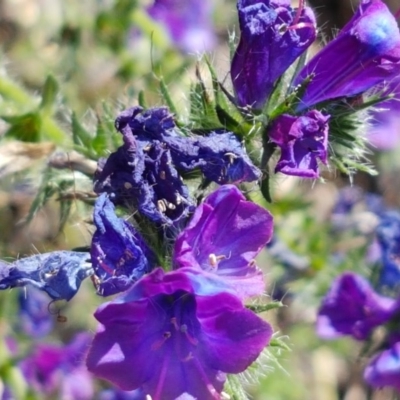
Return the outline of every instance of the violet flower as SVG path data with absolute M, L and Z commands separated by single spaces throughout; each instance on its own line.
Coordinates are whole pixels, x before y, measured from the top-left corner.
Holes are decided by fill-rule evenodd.
M 92 400 L 94 393 L 92 379 L 84 364 L 85 354 L 89 344 L 90 336 L 85 333 L 77 334 L 70 343 L 64 346 L 45 344 L 40 344 L 35 347 L 34 352 L 20 363 L 20 367 L 26 380 L 32 389 L 39 393 L 47 398 L 51 396 L 58 396 L 54 398 L 81 400 Z
M 304 51 L 312 44 L 316 36 L 316 24 L 314 14 L 310 8 L 292 9 L 289 0 L 239 0 L 237 5 L 239 16 L 239 21 L 241 34 L 240 41 L 232 61 L 231 70 L 231 76 L 238 104 L 243 107 L 248 105 L 255 109 L 261 109 L 270 95 L 277 80 Z
M 140 388 L 154 400 L 174 400 L 178 398 L 196 398 L 204 400 L 219 399 L 225 380 L 225 373 L 235 374 L 245 370 L 258 356 L 262 350 L 269 342 L 272 332 L 271 327 L 254 313 L 246 309 L 237 297 L 226 292 L 209 293 L 212 282 L 208 280 L 210 286 L 191 282 L 190 271 L 184 268 L 168 273 L 159 268 L 142 278 L 127 292 L 113 301 L 100 306 L 94 315 L 100 324 L 87 358 L 88 369 L 96 375 L 110 381 L 123 390 L 132 390 Z
M 83 280 L 93 274 L 92 264 L 88 262 L 90 255 L 84 252 L 64 251 L 54 251 L 54 252 L 39 254 L 33 256 L 20 259 L 8 265 L 0 263 L 0 290 L 16 287 L 23 286 L 30 284 L 37 288 L 46 292 L 52 299 L 56 300 L 63 299 L 69 301 L 77 292 Z
M 175 269 L 186 267 L 197 268 L 206 272 L 215 274 L 235 289 L 236 293 L 239 297 L 244 298 L 262 293 L 265 287 L 262 272 L 255 263 L 255 257 L 271 239 L 273 230 L 273 220 L 271 214 L 263 208 L 245 199 L 242 193 L 234 185 L 224 185 L 208 196 L 196 210 L 190 222 L 175 242 L 173 263 Z
M 209 0 L 155 0 L 153 5 L 147 9 L 150 16 L 163 25 L 177 47 L 182 51 L 186 53 L 194 53 L 212 50 L 216 43 L 215 35 L 212 24 L 213 2 Z
M 346 335 L 350 335 L 359 340 L 363 340 L 367 339 L 373 328 L 386 322 L 393 317 L 398 308 L 398 305 L 395 300 L 381 296 L 374 291 L 367 280 L 362 277 L 351 272 L 346 272 L 335 279 L 330 289 L 323 300 L 318 313 L 317 324 L 317 332 L 320 337 L 327 339 L 332 339 Z
M 187 187 L 183 183 L 178 171 L 190 171 L 194 169 L 200 169 L 206 178 L 221 184 L 232 182 L 253 181 L 260 177 L 261 173 L 251 162 L 238 138 L 232 132 L 213 132 L 206 136 L 193 135 L 188 137 L 182 136 L 177 130 L 172 116 L 166 108 L 155 108 L 145 111 L 140 107 L 134 107 L 123 112 L 116 120 L 116 128 L 123 134 L 124 144 L 106 160 L 100 161 L 95 177 L 94 189 L 98 193 L 108 192 L 115 203 L 125 204 L 131 200 L 141 213 L 153 221 L 167 226 L 181 224 L 194 209 L 194 201 L 190 198 Z
M 364 374 L 364 378 L 367 383 L 373 387 L 378 389 L 387 386 L 392 387 L 400 391 L 400 342 L 397 342 L 388 349 L 380 353 L 371 360 L 365 369 Z
M 311 76 L 311 82 L 307 85 L 296 111 L 301 111 L 318 103 L 337 98 L 354 96 L 364 92 L 381 83 L 392 79 L 400 73 L 400 33 L 396 20 L 387 7 L 381 0 L 362 0 L 354 16 L 341 31 L 338 36 L 324 47 L 298 74 L 294 82 L 295 86 L 301 84 L 306 78 Z
M 94 222 L 97 229 L 93 235 L 91 247 L 91 256 L 94 272 L 94 281 L 98 294 L 105 296 L 112 295 L 127 290 L 132 284 L 146 273 L 150 272 L 155 261 L 155 256 L 146 244 L 138 232 L 127 222 L 116 216 L 114 206 L 105 193 L 97 199 L 94 210 Z
M 329 117 L 316 110 L 307 111 L 305 115 L 297 117 L 286 114 L 281 115 L 273 121 L 270 128 L 269 139 L 281 148 L 281 156 L 274 170 L 285 174 L 309 178 L 315 178 L 319 177 L 318 164 L 318 158 L 323 164 L 327 164 L 328 126 Z
M 392 95 L 391 99 L 378 104 L 370 113 L 371 117 L 371 125 L 369 126 L 367 135 L 371 145 L 379 150 L 390 150 L 396 147 L 400 141 L 400 79 L 396 79 L 389 82 L 386 88 L 382 93 L 382 97 Z

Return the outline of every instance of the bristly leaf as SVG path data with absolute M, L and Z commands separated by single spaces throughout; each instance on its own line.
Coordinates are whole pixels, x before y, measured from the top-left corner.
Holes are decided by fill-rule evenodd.
M 53 76 L 49 75 L 46 80 L 43 87 L 42 92 L 42 98 L 40 108 L 45 114 L 51 115 L 56 98 L 59 90 L 59 86 L 57 82 Z
M 72 132 L 73 141 L 76 146 L 79 146 L 79 151 L 84 154 L 90 157 L 93 156 L 93 152 L 92 145 L 93 137 L 82 125 L 79 121 L 74 111 L 71 118 Z
M 41 136 L 42 120 L 38 112 L 30 112 L 25 114 L 14 116 L 0 116 L 0 118 L 11 125 L 9 129 L 7 130 L 6 135 L 22 141 L 29 142 L 37 142 L 41 140 Z
M 254 304 L 246 305 L 246 307 L 256 313 L 260 313 L 268 311 L 274 309 L 284 307 L 283 303 L 279 301 L 273 301 L 267 304 Z
M 224 389 L 230 397 L 230 399 L 235 400 L 247 400 L 249 399 L 240 381 L 237 376 L 228 374 L 227 379 Z
M 160 90 L 163 98 L 172 113 L 176 115 L 174 116 L 178 116 L 178 113 L 174 103 L 171 97 L 167 86 L 165 83 L 163 77 L 159 78 Z

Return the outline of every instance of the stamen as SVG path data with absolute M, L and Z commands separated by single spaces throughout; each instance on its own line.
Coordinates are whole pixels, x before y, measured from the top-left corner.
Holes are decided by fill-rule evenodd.
M 152 350 L 157 350 L 161 348 L 166 341 L 167 340 L 172 336 L 172 333 L 168 331 L 167 331 L 163 333 L 163 338 L 153 343 L 151 347 Z
M 292 26 L 297 24 L 300 19 L 302 11 L 303 11 L 304 7 L 305 0 L 299 0 L 299 7 L 297 9 L 295 17 L 292 23 Z M 291 28 L 290 26 L 289 29 Z
M 190 335 L 188 332 L 188 329 L 186 324 L 182 324 L 184 325 L 181 325 L 180 330 L 186 337 L 189 342 L 193 345 L 196 346 L 198 344 L 198 340 Z

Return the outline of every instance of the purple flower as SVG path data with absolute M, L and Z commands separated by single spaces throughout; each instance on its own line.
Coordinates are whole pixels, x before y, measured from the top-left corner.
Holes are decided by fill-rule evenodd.
M 213 132 L 206 136 L 193 135 L 186 137 L 177 132 L 172 116 L 166 108 L 155 108 L 145 111 L 140 107 L 134 107 L 123 112 L 116 120 L 116 128 L 123 134 L 124 144 L 106 160 L 100 162 L 95 177 L 94 189 L 98 193 L 108 192 L 114 202 L 122 204 L 132 201 L 142 214 L 154 221 L 164 225 L 176 225 L 185 220 L 194 207 L 194 203 L 189 194 L 188 189 L 183 183 L 178 171 L 189 171 L 200 168 L 206 178 L 221 184 L 232 182 L 253 181 L 260 177 L 261 173 L 251 162 L 238 138 L 231 132 Z
M 53 397 L 63 399 L 92 400 L 94 394 L 92 381 L 91 377 L 84 364 L 85 354 L 89 345 L 90 337 L 88 334 L 82 333 L 76 336 L 69 344 L 64 346 L 45 344 L 40 344 L 36 346 L 34 352 L 20 363 L 21 369 L 29 385 L 38 393 L 47 398 Z
M 328 126 L 329 116 L 325 116 L 317 110 L 307 111 L 305 115 L 297 117 L 285 114 L 281 115 L 272 122 L 269 136 L 270 140 L 281 148 L 281 156 L 274 170 L 285 174 L 309 178 L 315 178 L 319 177 L 318 165 L 317 158 L 324 164 L 327 164 Z
M 375 388 L 381 388 L 387 386 L 392 387 L 400 391 L 400 341 L 388 349 L 378 354 L 367 366 L 364 372 L 364 380 L 370 385 Z
M 270 240 L 273 232 L 273 222 L 271 214 L 263 208 L 245 199 L 241 192 L 234 185 L 224 185 L 208 196 L 205 200 L 196 210 L 189 224 L 176 240 L 174 250 L 174 268 L 191 267 L 215 274 L 235 289 L 238 296 L 243 298 L 262 293 L 264 289 L 263 275 L 261 270 L 256 266 L 255 257 Z
M 124 391 L 116 389 L 109 389 L 102 391 L 99 395 L 97 399 L 98 400 L 148 400 L 148 398 L 146 399 L 146 396 L 141 389 L 137 389 L 132 391 Z
M 370 113 L 372 118 L 368 133 L 368 138 L 372 145 L 379 150 L 391 150 L 399 144 L 400 138 L 400 79 L 396 79 L 389 82 L 386 89 L 383 91 L 382 96 L 393 95 L 391 99 L 378 104 L 376 109 L 375 109 Z
M 37 288 L 46 292 L 51 298 L 56 300 L 63 299 L 69 301 L 77 292 L 83 280 L 93 273 L 92 265 L 88 262 L 90 257 L 89 253 L 69 251 L 56 251 L 48 253 L 39 254 L 29 257 L 20 259 L 8 265 L 1 263 L 0 268 L 0 290 L 21 286 L 29 284 Z
M 320 102 L 341 97 L 350 97 L 362 93 L 386 80 L 391 80 L 400 73 L 400 33 L 395 19 L 385 4 L 379 0 L 362 0 L 356 13 L 346 26 L 342 29 L 338 36 L 333 40 L 308 63 L 300 72 L 296 78 L 294 84 L 301 84 L 307 77 L 312 76 L 311 82 L 307 86 L 298 106 L 298 111 L 303 110 Z
M 194 53 L 212 50 L 216 43 L 215 35 L 213 30 L 212 21 L 213 3 L 209 0 L 155 0 L 153 5 L 148 8 L 148 14 L 164 26 L 173 41 L 180 50 L 186 53 Z
M 190 275 L 186 269 L 165 273 L 160 269 L 156 269 L 138 281 L 128 292 L 111 302 L 101 305 L 94 315 L 100 324 L 87 358 L 87 365 L 90 371 L 100 377 L 109 380 L 125 391 L 140 388 L 154 400 L 173 400 L 181 396 L 206 400 L 219 399 L 225 380 L 225 373 L 238 373 L 244 371 L 258 356 L 262 350 L 269 342 L 272 332 L 270 325 L 244 307 L 241 301 L 235 296 L 225 292 L 218 292 L 213 295 L 203 294 L 203 285 L 193 285 Z
M 315 18 L 311 8 L 293 9 L 290 5 L 290 0 L 238 0 L 239 21 L 241 34 L 240 41 L 232 61 L 231 70 L 231 76 L 238 103 L 241 107 L 248 105 L 256 109 L 261 109 L 271 93 L 277 80 L 289 67 L 295 60 L 300 55 L 312 44 L 316 36 Z
M 323 300 L 318 314 L 317 325 L 317 332 L 320 337 L 327 339 L 333 339 L 345 335 L 350 335 L 359 340 L 363 340 L 367 339 L 373 328 L 385 323 L 392 318 L 398 307 L 395 300 L 381 296 L 374 291 L 367 280 L 362 277 L 350 272 L 346 272 L 335 279 L 330 289 Z
M 19 308 L 19 312 L 17 325 L 18 329 L 23 331 L 27 335 L 35 337 L 43 337 L 50 333 L 53 327 L 53 317 L 50 313 L 49 306 L 50 301 L 48 296 L 44 293 L 34 288 L 28 288 L 19 292 L 18 296 Z
M 376 230 L 377 239 L 381 250 L 382 264 L 382 268 L 380 272 L 380 282 L 381 284 L 392 288 L 400 285 L 400 260 L 399 262 L 400 254 L 400 213 L 396 211 L 388 211 L 382 214 L 379 224 Z
M 155 257 L 138 232 L 127 222 L 116 216 L 114 206 L 105 193 L 97 199 L 94 210 L 94 222 L 97 229 L 93 235 L 91 247 L 91 258 L 95 275 L 93 279 L 98 293 L 103 296 L 109 296 L 126 290 L 137 280 L 146 273 L 150 272 L 154 264 Z

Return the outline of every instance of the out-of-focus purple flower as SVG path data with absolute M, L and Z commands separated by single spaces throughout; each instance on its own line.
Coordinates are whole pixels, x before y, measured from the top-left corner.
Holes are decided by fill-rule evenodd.
M 126 290 L 136 281 L 142 276 L 150 271 L 154 265 L 155 257 L 138 232 L 127 222 L 116 216 L 114 206 L 105 193 L 97 199 L 94 210 L 94 222 L 97 229 L 93 235 L 91 247 L 91 255 L 95 277 L 94 280 L 98 294 L 105 296 L 112 295 Z
M 172 116 L 166 108 L 155 108 L 145 111 L 140 107 L 134 107 L 123 112 L 116 120 L 116 128 L 123 134 L 124 144 L 106 160 L 102 160 L 95 175 L 94 189 L 98 193 L 106 192 L 112 195 L 112 200 L 117 203 L 132 201 L 139 211 L 155 222 L 167 225 L 178 224 L 185 219 L 194 208 L 194 202 L 189 196 L 188 189 L 183 183 L 178 171 L 188 171 L 199 168 L 206 178 L 221 184 L 256 180 L 261 176 L 261 172 L 251 162 L 238 138 L 231 132 L 213 132 L 206 136 L 193 135 L 186 137 L 177 132 Z
M 155 0 L 153 5 L 147 9 L 149 15 L 164 26 L 173 41 L 180 50 L 186 53 L 194 53 L 212 50 L 216 43 L 215 35 L 212 23 L 213 2 L 209 0 Z
M 55 251 L 53 252 L 40 254 L 25 258 L 20 259 L 8 265 L 1 264 L 0 269 L 0 290 L 26 285 L 30 284 L 37 288 L 46 292 L 52 299 L 56 300 L 63 299 L 69 301 L 77 292 L 83 280 L 94 273 L 90 261 L 90 253 L 69 251 Z
M 214 273 L 234 287 L 239 297 L 244 298 L 262 293 L 264 289 L 263 272 L 255 265 L 255 257 L 270 240 L 273 232 L 273 220 L 271 214 L 263 208 L 245 199 L 242 193 L 234 185 L 224 185 L 208 196 L 205 200 L 196 210 L 190 222 L 176 240 L 174 250 L 174 268 L 190 267 L 202 269 L 204 271 Z
M 371 110 L 371 125 L 368 131 L 368 139 L 374 147 L 380 150 L 391 150 L 399 144 L 400 140 L 400 79 L 396 79 L 389 82 L 385 90 L 383 91 L 382 96 L 393 95 L 391 99 L 378 104 L 377 109 Z
M 380 284 L 393 288 L 400 285 L 400 213 L 396 211 L 388 211 L 382 215 L 379 224 L 376 230 L 377 239 L 381 249 L 382 263 L 382 267 L 380 273 Z
M 307 77 L 312 76 L 311 82 L 307 85 L 297 109 L 299 111 L 324 101 L 344 97 L 350 97 L 364 92 L 379 84 L 392 79 L 400 73 L 400 33 L 396 20 L 387 7 L 381 0 L 362 0 L 356 13 L 346 26 L 342 29 L 338 36 L 320 51 L 300 72 L 296 78 L 294 84 L 301 84 Z
M 232 61 L 231 70 L 231 77 L 239 106 L 249 105 L 255 109 L 261 109 L 272 91 L 276 81 L 303 52 L 312 44 L 316 36 L 316 26 L 314 14 L 310 8 L 294 9 L 290 6 L 290 0 L 238 0 L 239 21 L 241 34 L 240 41 Z
M 330 289 L 323 300 L 318 313 L 317 324 L 317 332 L 320 337 L 327 339 L 332 339 L 346 335 L 350 335 L 359 340 L 365 340 L 370 334 L 372 329 L 388 321 L 398 309 L 398 305 L 395 300 L 381 296 L 374 291 L 367 280 L 362 277 L 350 272 L 346 272 L 335 279 Z
M 203 294 L 203 285 L 194 285 L 186 269 L 165 273 L 159 268 L 142 278 L 127 292 L 113 301 L 100 306 L 94 315 L 100 324 L 87 358 L 87 364 L 90 371 L 99 376 L 110 381 L 126 391 L 141 388 L 155 400 L 173 400 L 179 398 L 195 398 L 205 400 L 219 399 L 225 379 L 225 373 L 238 373 L 244 371 L 258 356 L 262 350 L 269 342 L 272 332 L 270 325 L 244 307 L 241 301 L 235 296 L 225 292 L 220 292 L 213 295 Z
M 51 396 L 62 399 L 92 400 L 94 393 L 91 375 L 87 370 L 84 364 L 85 355 L 87 351 L 90 341 L 90 334 L 82 333 L 76 336 L 68 345 L 62 346 L 58 345 L 42 344 L 37 345 L 31 355 L 20 363 L 20 367 L 29 385 L 38 393 L 47 398 Z
M 308 178 L 315 178 L 319 177 L 318 165 L 317 158 L 326 165 L 327 161 L 328 130 L 329 128 L 328 124 L 329 116 L 324 115 L 316 110 L 312 110 L 301 116 L 296 117 L 288 114 L 284 114 L 275 119 L 271 125 L 269 137 L 272 142 L 278 145 L 281 149 L 281 156 L 276 166 L 275 171 L 290 175 L 298 176 Z
M 375 388 L 380 388 L 388 386 L 396 389 L 400 392 L 400 341 L 388 349 L 380 353 L 369 362 L 364 372 L 364 380 L 370 385 Z
M 148 400 L 148 398 L 146 399 L 146 396 L 142 389 L 138 389 L 130 391 L 125 391 L 117 389 L 107 389 L 102 391 L 96 399 L 96 400 Z
M 53 317 L 49 311 L 49 306 L 50 300 L 48 296 L 42 292 L 34 288 L 27 288 L 19 293 L 18 299 L 19 305 L 19 309 L 17 327 L 27 335 L 35 337 L 42 337 L 47 335 L 52 330 L 54 323 Z

